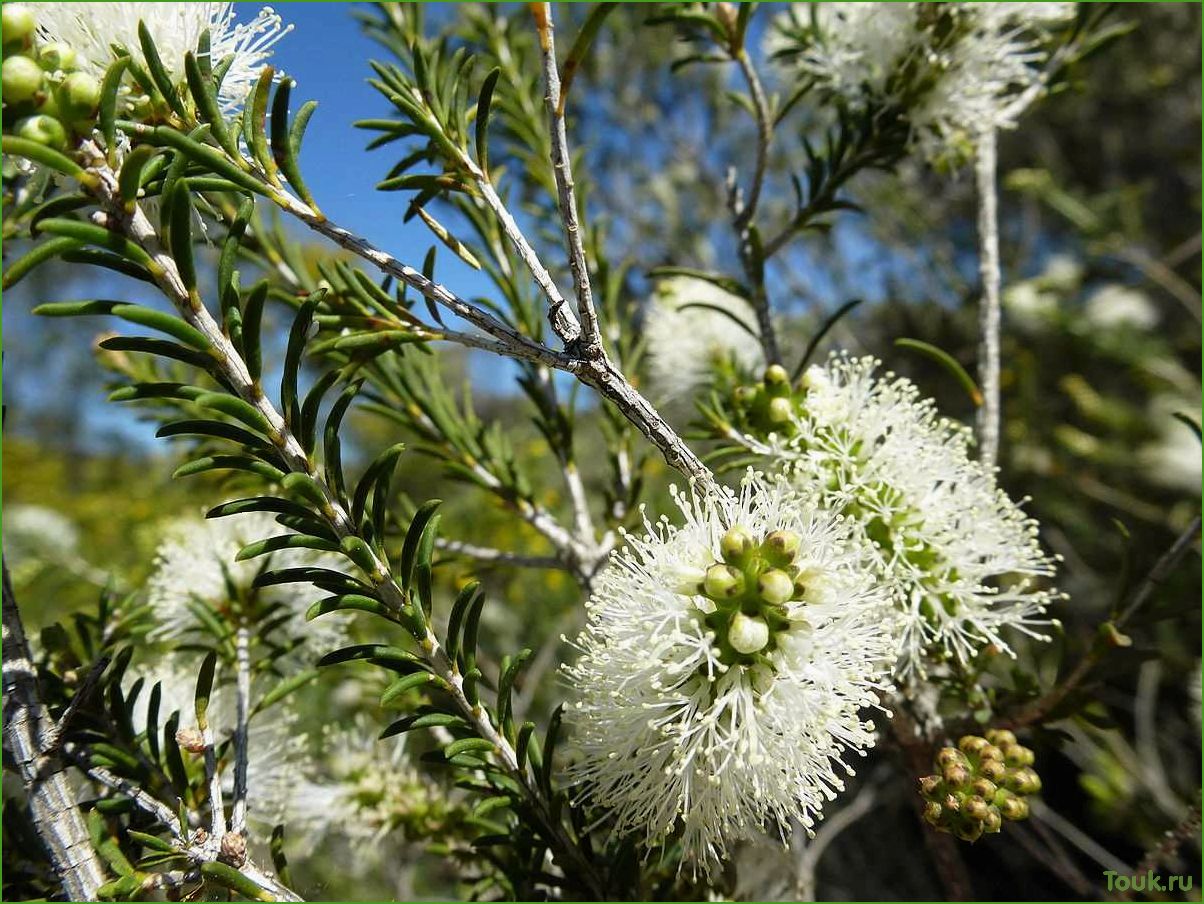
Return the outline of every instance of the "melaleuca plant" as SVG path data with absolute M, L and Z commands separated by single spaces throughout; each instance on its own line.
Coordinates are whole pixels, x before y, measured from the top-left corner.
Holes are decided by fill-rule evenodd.
M 910 799 L 948 893 L 966 890 L 958 842 L 978 842 L 1037 811 L 1040 762 L 1087 678 L 1152 591 L 1148 580 L 1120 602 L 1080 662 L 1051 683 L 1033 667 L 1036 644 L 1058 634 L 1057 557 L 999 476 L 998 268 L 993 141 L 1072 64 L 1098 46 L 1101 14 L 1062 4 L 823 4 L 757 24 L 754 4 L 657 4 L 638 24 L 674 42 L 672 73 L 719 67 L 739 88 L 708 100 L 747 119 L 753 152 L 732 160 L 717 221 L 731 250 L 731 272 L 672 261 L 635 275 L 594 204 L 588 159 L 568 141 L 596 42 L 620 4 L 575 12 L 568 51 L 557 50 L 552 8 L 465 7 L 431 29 L 420 5 L 382 4 L 362 19 L 382 58 L 363 63 L 383 112 L 358 123 L 402 218 L 422 221 L 434 242 L 413 260 L 395 256 L 329 219 L 299 162 L 303 138 L 321 122 L 299 84 L 266 63 L 288 28 L 271 9 L 241 25 L 231 3 L 4 5 L 4 238 L 23 243 L 3 273 L 6 290 L 50 262 L 105 269 L 153 289 L 155 303 L 94 296 L 38 304 L 39 316 L 103 318 L 96 354 L 111 377 L 110 401 L 136 409 L 207 501 L 200 512 L 160 512 L 145 580 L 103 593 L 96 610 L 45 629 L 31 648 L 5 571 L 5 742 L 26 797 L 5 815 L 6 861 L 22 876 L 13 889 L 85 900 L 298 899 L 323 848 L 348 845 L 337 868 L 388 871 L 392 851 L 422 847 L 463 897 L 524 900 L 693 899 L 755 888 L 757 843 L 810 846 L 829 813 L 862 814 L 849 786 Z M 983 390 L 946 351 L 901 337 L 983 406 L 978 431 L 945 417 L 919 387 L 866 357 L 815 354 L 853 301 L 801 339 L 773 293 L 784 250 L 857 208 L 846 191 L 864 173 L 885 177 L 910 157 L 948 169 L 973 158 L 982 178 Z M 455 384 L 451 350 L 498 357 L 510 364 L 525 418 L 516 425 Z M 568 615 L 544 625 L 549 586 L 496 580 L 531 569 L 565 575 Z M 491 294 L 469 298 L 435 281 L 448 254 L 483 275 Z M 432 461 L 469 506 L 429 497 Z M 1150 577 L 1156 583 L 1191 545 L 1198 517 Z M 688 439 L 677 427 L 683 401 L 700 413 Z M 336 698 L 355 712 L 343 725 L 326 715 Z M 501 524 L 502 543 L 480 539 L 488 518 Z M 800 152 L 778 170 L 788 131 Z

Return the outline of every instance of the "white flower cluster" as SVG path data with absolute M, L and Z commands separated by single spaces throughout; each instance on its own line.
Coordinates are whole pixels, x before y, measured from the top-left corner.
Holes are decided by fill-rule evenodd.
M 36 12 L 39 31 L 45 41 L 66 44 L 80 57 L 80 68 L 100 79 L 113 60 L 113 45 L 123 46 L 143 62 L 138 32 L 138 21 L 145 23 L 166 69 L 176 81 L 184 81 L 184 53 L 195 52 L 203 30 L 210 30 L 211 61 L 215 67 L 228 57 L 233 60 L 221 83 L 219 101 L 227 114 L 238 110 L 265 65 L 274 44 L 290 29 L 270 7 L 265 7 L 249 22 L 237 22 L 233 2 L 38 2 L 26 4 Z
M 588 800 L 611 810 L 615 833 L 639 833 L 652 849 L 679 829 L 687 863 L 697 872 L 712 873 L 734 842 L 769 830 L 786 837 L 793 822 L 811 827 L 825 803 L 843 788 L 843 775 L 852 771 L 841 757 L 874 744 L 874 727 L 862 714 L 877 703 L 889 672 L 894 639 L 883 628 L 884 595 L 872 585 L 868 551 L 843 520 L 810 507 L 782 482 L 766 483 L 750 474 L 738 494 L 725 492 L 705 497 L 675 495 L 685 524 L 648 523 L 642 536 L 632 536 L 601 573 L 588 606 L 588 625 L 576 642 L 582 656 L 564 670 L 579 697 L 566 714 L 579 758 L 572 771 Z
M 366 718 L 357 718 L 349 725 L 327 726 L 323 734 L 324 769 L 295 780 L 292 795 L 296 822 L 314 841 L 328 834 L 352 841 L 354 856 L 369 859 L 380 856 L 378 841 L 400 828 L 415 838 L 433 834 L 447 818 L 448 804 L 444 791 L 414 767 L 406 753 L 404 738 L 377 739 L 377 731 Z
M 649 356 L 649 374 L 654 394 L 665 400 L 689 399 L 697 388 L 709 384 L 719 367 L 734 364 L 743 369 L 756 370 L 765 364 L 758 339 L 755 313 L 747 301 L 703 279 L 685 276 L 675 276 L 661 280 L 657 285 L 647 310 L 644 330 Z
M 825 366 L 812 366 L 802 379 L 804 394 L 796 406 L 795 429 L 786 454 L 791 482 L 805 498 L 814 498 L 858 524 L 872 545 L 875 575 L 891 594 L 898 616 L 898 674 L 922 677 L 928 661 L 950 656 L 963 664 L 987 643 L 1009 652 L 1005 628 L 1039 638 L 1046 608 L 1056 595 L 1039 584 L 1054 573 L 1054 560 L 1041 551 L 1036 524 L 997 485 L 993 471 L 970 457 L 971 434 L 965 426 L 939 416 L 931 399 L 925 399 L 911 382 L 888 373 L 875 377 L 878 360 L 834 355 Z
M 147 583 L 148 599 L 157 625 L 150 637 L 159 640 L 179 640 L 199 626 L 198 607 L 229 621 L 242 617 L 259 624 L 279 614 L 290 614 L 277 628 L 293 638 L 304 638 L 318 650 L 330 650 L 345 637 L 346 619 L 338 614 L 326 615 L 307 624 L 304 614 L 320 593 L 305 584 L 285 584 L 253 588 L 254 579 L 263 571 L 302 567 L 343 568 L 341 556 L 304 549 L 282 550 L 244 562 L 235 561 L 239 550 L 250 543 L 287 532 L 267 513 L 246 513 L 215 519 L 183 519 L 168 528 L 156 554 L 155 568 Z
M 1040 93 L 1042 65 L 1047 58 L 1042 39 L 1048 28 L 1074 16 L 1074 2 L 967 2 L 945 3 L 833 2 L 793 5 L 778 24 L 775 47 L 790 49 L 802 74 L 855 107 L 894 106 L 905 112 L 918 148 L 931 160 L 965 157 L 973 139 L 990 130 L 1012 128 L 1027 105 Z M 787 38 L 792 34 L 805 36 L 799 45 Z

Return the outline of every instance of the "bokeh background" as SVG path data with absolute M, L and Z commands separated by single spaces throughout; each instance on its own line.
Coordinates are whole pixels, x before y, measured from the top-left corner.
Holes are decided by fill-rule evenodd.
M 1193 3 L 1123 4 L 1113 15 L 1133 30 L 1079 67 L 1067 86 L 1029 112 L 1018 131 L 1001 136 L 1000 165 L 1005 304 L 1003 485 L 1042 522 L 1046 546 L 1063 557 L 1062 645 L 1078 651 L 1113 601 L 1123 566 L 1142 575 L 1200 509 L 1201 445 L 1186 419 L 1199 423 L 1201 343 L 1200 6 Z M 34 318 L 36 303 L 84 297 L 150 299 L 145 288 L 81 269 L 47 265 L 4 297 L 3 549 L 31 632 L 93 602 L 105 582 L 136 590 L 149 572 L 164 525 L 226 499 L 215 482 L 169 480 L 174 462 L 150 425 L 104 397 L 110 375 L 93 356 L 96 322 Z M 1095 898 L 1105 862 L 1132 864 L 1200 799 L 1200 567 L 1193 552 L 1130 628 L 1133 646 L 1116 651 L 1087 718 L 1065 724 L 1064 744 L 1042 764 L 1048 813 L 1006 846 L 995 840 L 969 853 L 978 894 L 999 899 Z M 629 264 L 626 291 L 637 300 L 650 292 L 649 271 L 661 264 L 738 269 L 723 206 L 725 168 L 749 163 L 752 131 L 745 113 L 723 99 L 730 71 L 696 67 L 670 73 L 675 50 L 663 31 L 644 27 L 645 9 L 625 3 L 608 23 L 580 80 L 572 136 L 594 185 L 589 212 L 610 220 L 609 255 Z M 945 414 L 971 420 L 972 404 L 936 365 L 892 346 L 903 335 L 939 345 L 973 371 L 976 345 L 977 264 L 972 173 L 935 171 L 914 160 L 887 174 L 862 175 L 847 191 L 868 213 L 842 216 L 827 234 L 812 234 L 776 263 L 769 282 L 796 350 L 833 309 L 856 297 L 865 301 L 832 332 L 825 345 L 877 355 L 939 399 Z M 302 158 L 309 184 L 331 218 L 417 265 L 431 241 L 419 222 L 403 223 L 404 200 L 373 190 L 394 156 L 368 154 L 353 120 L 382 114 L 384 101 L 365 83 L 369 58 L 384 54 L 362 31 L 355 3 L 280 3 L 277 9 L 296 27 L 278 46 L 275 60 L 319 106 Z M 829 898 L 922 898 L 937 891 L 921 861 L 905 802 L 896 802 L 835 843 L 818 874 L 820 895 Z M 499 648 L 556 643 L 580 619 L 579 593 L 560 572 L 481 572 L 497 601 L 488 630 Z M 398 851 L 371 875 L 345 876 L 336 849 L 320 850 L 301 868 L 311 893 L 363 898 L 450 894 L 448 875 L 399 834 L 378 841 Z M 543 442 L 530 423 L 506 362 L 445 348 L 443 366 L 470 381 L 481 419 L 501 421 L 512 432 L 520 458 L 550 508 L 561 506 Z M 413 455 L 399 475 L 415 500 L 446 498 L 445 533 L 459 539 L 540 553 L 540 539 L 427 460 Z M 775 146 L 768 204 L 786 211 L 794 200 L 785 172 L 798 163 L 802 136 L 823 127 L 824 110 L 801 115 Z M 349 718 L 371 698 L 318 686 L 301 703 L 312 724 Z M 446 255 L 437 277 L 466 297 L 489 291 L 480 276 Z M 350 456 L 396 440 L 390 425 L 360 415 Z M 662 506 L 670 476 L 652 455 L 646 468 L 652 510 Z M 464 4 L 428 4 L 435 24 L 466 15 Z M 559 14 L 566 33 L 584 13 L 567 4 Z M 1200 882 L 1198 837 L 1184 868 Z M 765 3 L 754 20 L 762 32 L 776 5 Z M 587 481 L 592 444 L 579 441 Z M 547 679 L 539 708 L 559 692 Z M 597 414 L 585 403 L 583 434 Z

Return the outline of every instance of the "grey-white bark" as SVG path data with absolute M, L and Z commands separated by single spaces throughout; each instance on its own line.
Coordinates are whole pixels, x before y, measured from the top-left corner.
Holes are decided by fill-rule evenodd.
M 998 201 L 996 181 L 997 159 L 995 130 L 983 131 L 977 143 L 975 166 L 978 205 L 979 265 L 982 288 L 979 316 L 980 344 L 978 372 L 983 401 L 978 414 L 978 430 L 980 442 L 980 460 L 992 468 L 997 463 L 1000 438 L 1001 406 L 1000 392 L 1001 272 L 998 225 Z
M 3 742 L 26 792 L 33 826 L 44 844 L 51 864 L 62 885 L 64 896 L 71 901 L 96 901 L 98 890 L 105 881 L 105 871 L 94 849 L 66 773 L 66 767 L 57 744 L 57 732 L 42 699 L 33 662 L 7 569 L 3 566 Z

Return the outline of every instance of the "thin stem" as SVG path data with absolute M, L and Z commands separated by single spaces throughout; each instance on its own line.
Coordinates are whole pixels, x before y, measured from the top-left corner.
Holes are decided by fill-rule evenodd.
M 5 562 L 3 569 L 3 736 L 5 752 L 27 793 L 31 822 L 46 849 L 52 867 L 62 885 L 65 899 L 75 901 L 96 900 L 98 891 L 105 880 L 105 871 L 93 847 L 57 745 L 47 743 L 47 735 L 52 734 L 52 722 L 43 702 L 34 665 Z
M 559 208 L 576 296 L 580 329 L 579 344 L 582 355 L 592 358 L 602 356 L 603 348 L 587 263 L 580 230 L 561 94 L 560 80 L 556 58 L 551 6 L 547 3 L 535 3 L 530 5 L 537 25 L 541 51 L 545 89 L 544 101 L 550 123 L 552 164 L 557 190 Z
M 820 824 L 813 839 L 809 842 L 802 844 L 797 864 L 795 891 L 796 901 L 814 901 L 816 892 L 816 875 L 821 858 L 828 847 L 839 835 L 871 811 L 877 802 L 877 788 L 873 785 L 865 785 L 848 804 Z
M 734 226 L 739 244 L 742 267 L 752 289 L 751 302 L 758 320 L 758 330 L 766 362 L 772 364 L 782 362 L 768 296 L 764 282 L 764 265 L 769 253 L 756 247 L 753 238 L 754 217 L 758 206 L 768 162 L 769 151 L 773 130 L 767 97 L 755 67 L 744 48 L 740 48 L 734 56 L 748 86 L 753 105 L 757 127 L 757 140 L 754 170 L 747 196 L 742 198 L 738 189 L 733 185 L 730 200 Z
M 484 563 L 501 564 L 540 569 L 562 569 L 566 567 L 562 559 L 556 556 L 545 556 L 527 555 L 500 550 L 492 547 L 488 547 L 445 538 L 436 538 L 436 548 L 453 555 L 465 556 Z
M 978 413 L 978 429 L 981 448 L 980 459 L 991 468 L 997 463 L 1000 437 L 1000 391 L 1001 273 L 998 226 L 998 202 L 996 180 L 997 159 L 996 132 L 989 128 L 979 138 L 975 163 L 978 204 L 979 266 L 983 292 L 979 312 L 980 348 L 978 374 L 983 403 Z
M 248 735 L 248 725 L 250 706 L 251 684 L 250 631 L 244 624 L 237 628 L 235 640 L 236 666 L 236 725 L 233 739 L 234 757 L 233 797 L 231 817 L 231 831 L 240 835 L 246 834 L 249 750 Z
M 215 849 L 219 846 L 226 833 L 226 819 L 221 776 L 217 760 L 216 743 L 212 727 L 208 724 L 201 730 L 204 746 L 204 765 L 210 805 L 210 827 L 207 845 Z

